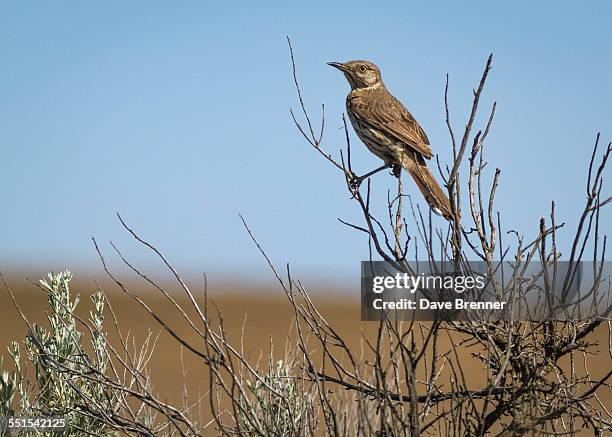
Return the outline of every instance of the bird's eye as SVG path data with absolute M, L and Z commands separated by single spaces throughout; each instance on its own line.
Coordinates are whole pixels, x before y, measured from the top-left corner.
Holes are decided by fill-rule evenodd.
M 367 71 L 367 67 L 364 65 L 360 65 L 358 69 L 360 71 L 358 72 L 365 73 Z

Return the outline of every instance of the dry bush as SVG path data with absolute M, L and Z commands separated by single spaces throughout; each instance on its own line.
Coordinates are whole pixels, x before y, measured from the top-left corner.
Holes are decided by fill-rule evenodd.
M 107 303 L 102 291 L 96 295 L 91 320 L 78 319 L 73 313 L 74 302 L 66 295 L 68 276 L 50 278 L 52 282 L 66 286 L 46 287 L 53 305 L 49 331 L 31 326 L 26 342 L 27 361 L 37 367 L 36 378 L 24 390 L 25 378 L 21 372 L 2 374 L 0 390 L 2 413 L 69 415 L 72 435 L 124 432 L 133 435 L 200 435 L 211 434 L 257 436 L 350 435 L 409 436 L 432 435 L 473 436 L 574 435 L 583 431 L 596 435 L 610 435 L 612 415 L 599 395 L 608 390 L 612 370 L 602 375 L 590 374 L 589 359 L 610 359 L 612 350 L 591 340 L 595 331 L 611 324 L 605 317 L 569 320 L 490 320 L 478 317 L 464 321 L 399 321 L 389 317 L 378 322 L 375 336 L 364 335 L 362 350 L 353 349 L 317 309 L 305 287 L 292 277 L 288 266 L 282 274 L 270 260 L 245 223 L 246 230 L 269 265 L 294 312 L 295 322 L 280 362 L 272 353 L 265 364 L 247 359 L 243 343 L 229 341 L 223 319 L 208 299 L 206 284 L 198 297 L 162 253 L 128 226 L 119 215 L 122 226 L 141 244 L 156 255 L 190 302 L 189 308 L 181 306 L 167 289 L 130 263 L 114 245 L 115 253 L 132 272 L 163 295 L 199 340 L 190 342 L 173 327 L 178 321 L 163 319 L 110 269 L 99 247 L 95 244 L 106 273 L 155 323 L 208 370 L 208 394 L 189 405 L 175 406 L 164 402 L 148 385 L 147 364 L 154 347 L 153 338 L 140 348 L 132 347 L 113 317 L 120 344 L 107 343 L 100 309 Z M 501 296 L 511 292 L 518 296 L 529 281 L 524 268 L 535 260 L 543 265 L 541 273 L 554 284 L 561 255 L 556 242 L 561 227 L 552 205 L 549 221 L 542 219 L 539 233 L 530 240 L 512 230 L 513 248 L 502 241 L 501 216 L 494 207 L 500 172 L 498 168 L 486 181 L 483 149 L 496 112 L 493 104 L 484 130 L 473 135 L 473 126 L 493 57 L 489 57 L 475 94 L 466 127 L 459 139 L 448 116 L 448 80 L 445 94 L 446 116 L 454 160 L 449 166 L 438 165 L 450 198 L 454 218 L 445 228 L 435 227 L 433 218 L 410 201 L 410 216 L 404 217 L 405 196 L 400 178 L 396 194 L 388 193 L 385 211 L 373 211 L 372 181 L 357 187 L 351 161 L 349 136 L 345 121 L 346 145 L 337 159 L 322 149 L 324 118 L 315 130 L 297 79 L 293 50 L 290 45 L 293 75 L 304 122 L 291 112 L 300 134 L 340 173 L 363 218 L 363 224 L 345 224 L 369 237 L 370 259 L 382 259 L 402 270 L 410 270 L 409 253 L 424 261 L 452 263 L 459 272 L 469 267 L 469 258 L 482 260 L 493 278 L 497 263 L 511 257 L 514 267 L 510 280 L 492 285 Z M 602 196 L 604 170 L 612 147 L 598 155 L 599 135 L 588 168 L 587 196 L 567 259 L 570 266 L 564 277 L 570 281 L 591 246 L 595 283 L 588 299 L 594 299 L 608 278 L 602 277 L 607 238 L 599 236 L 600 209 L 611 200 Z M 467 368 L 480 367 L 483 377 L 476 381 L 465 376 Z M 82 343 L 85 331 L 94 343 L 89 353 Z M 197 412 L 203 402 L 209 409 L 204 419 Z M 16 345 L 11 352 L 16 363 L 21 363 Z M 51 387 L 61 387 L 61 397 L 48 392 Z M 460 174 L 467 178 L 467 188 L 461 184 Z M 461 208 L 467 202 L 467 215 Z

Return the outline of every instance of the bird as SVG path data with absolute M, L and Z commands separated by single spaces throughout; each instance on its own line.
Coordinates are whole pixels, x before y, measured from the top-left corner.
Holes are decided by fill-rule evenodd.
M 392 168 L 395 176 L 399 178 L 403 167 L 410 174 L 432 210 L 450 221 L 452 217 L 450 203 L 444 191 L 428 168 L 426 161 L 432 158 L 432 154 L 429 139 L 414 117 L 399 100 L 388 91 L 382 79 L 379 68 L 373 62 L 358 60 L 345 62 L 328 62 L 329 65 L 341 71 L 349 82 L 351 89 L 346 98 L 346 109 L 353 128 L 361 140 L 373 154 L 383 160 L 384 165 L 365 175 L 355 179 L 357 186 L 366 178 L 386 168 Z

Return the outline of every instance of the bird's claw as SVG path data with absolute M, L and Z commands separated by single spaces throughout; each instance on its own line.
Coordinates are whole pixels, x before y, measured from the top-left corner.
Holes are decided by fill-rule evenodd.
M 363 182 L 364 178 L 353 175 L 349 182 L 350 185 L 353 190 L 357 190 Z

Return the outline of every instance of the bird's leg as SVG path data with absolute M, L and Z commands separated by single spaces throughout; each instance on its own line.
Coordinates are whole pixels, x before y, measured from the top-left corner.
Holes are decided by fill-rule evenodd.
M 351 185 L 355 188 L 359 187 L 363 181 L 364 180 L 381 171 L 390 167 L 392 165 L 388 164 L 385 164 L 367 173 L 360 177 L 354 176 L 351 181 Z
M 400 178 L 401 174 L 402 166 L 399 164 L 393 164 L 392 167 L 392 172 L 395 177 Z

